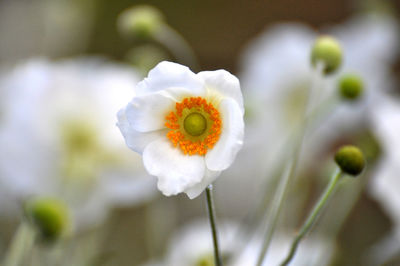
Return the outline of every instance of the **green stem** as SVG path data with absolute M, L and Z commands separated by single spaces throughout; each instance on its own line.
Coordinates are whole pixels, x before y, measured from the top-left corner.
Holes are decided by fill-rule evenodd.
M 280 265 L 284 266 L 288 265 L 293 258 L 296 252 L 300 242 L 304 236 L 308 233 L 318 216 L 321 210 L 325 205 L 330 196 L 333 192 L 337 183 L 342 175 L 341 169 L 337 169 L 331 178 L 330 183 L 317 203 L 309 216 L 303 225 L 300 231 L 292 243 L 290 251 L 286 258 Z
M 271 207 L 271 215 L 272 217 L 269 223 L 263 245 L 260 254 L 258 258 L 257 265 L 261 266 L 264 259 L 266 255 L 268 249 L 279 218 L 281 213 L 284 200 L 287 196 L 290 187 L 289 185 L 296 171 L 297 167 L 299 151 L 301 150 L 301 144 L 296 150 L 294 160 L 290 166 L 289 172 L 285 171 L 282 182 L 279 185 L 276 196 L 273 201 L 277 203 Z
M 206 189 L 207 208 L 208 210 L 209 217 L 212 234 L 214 250 L 215 265 L 218 266 L 222 266 L 222 262 L 219 249 L 218 238 L 218 234 L 217 227 L 215 219 L 215 209 L 213 201 L 212 192 L 212 185 L 209 185 Z
M 3 266 L 15 266 L 22 265 L 23 260 L 26 255 L 31 249 L 33 245 L 35 233 L 29 225 L 24 222 L 21 222 L 12 240 L 8 251 L 6 254 Z

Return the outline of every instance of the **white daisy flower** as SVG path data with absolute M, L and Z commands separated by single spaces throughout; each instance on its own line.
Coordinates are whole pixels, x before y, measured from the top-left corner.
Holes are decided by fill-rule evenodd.
M 129 104 L 118 113 L 118 125 L 129 148 L 143 155 L 143 163 L 148 172 L 158 178 L 158 189 L 168 196 L 184 192 L 192 199 L 196 197 L 226 169 L 231 165 L 243 142 L 244 128 L 243 116 L 244 112 L 239 80 L 225 70 L 206 71 L 195 74 L 187 67 L 174 63 L 163 61 L 150 71 L 148 77 L 138 84 L 135 96 Z
M 0 88 L 6 92 L 0 126 L 0 184 L 7 190 L 9 198 L 23 200 L 30 196 L 39 195 L 56 196 L 65 199 L 74 211 L 79 227 L 99 223 L 105 218 L 108 210 L 115 205 L 124 205 L 139 204 L 155 195 L 154 179 L 148 176 L 141 164 L 140 157 L 129 152 L 120 136 L 118 129 L 114 127 L 116 120 L 112 112 L 117 112 L 120 106 L 128 97 L 132 97 L 138 78 L 134 70 L 130 68 L 106 63 L 96 59 L 75 60 L 53 63 L 43 59 L 35 59 L 27 62 L 1 75 Z

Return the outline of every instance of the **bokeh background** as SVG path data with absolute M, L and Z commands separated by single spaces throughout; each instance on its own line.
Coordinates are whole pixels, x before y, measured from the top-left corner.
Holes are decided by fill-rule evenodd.
M 199 70 L 213 70 L 223 68 L 238 76 L 243 70 L 242 59 L 249 44 L 263 32 L 278 23 L 293 22 L 307 25 L 316 31 L 324 33 L 326 27 L 339 25 L 357 15 L 367 12 L 382 12 L 399 22 L 400 1 L 297 0 L 217 0 L 190 1 L 186 0 L 165 1 L 161 0 L 135 1 L 121 0 L 110 1 L 104 0 L 0 0 L 0 62 L 4 77 L 10 76 L 10 71 L 32 58 L 40 58 L 56 62 L 77 58 L 95 58 L 135 68 L 130 59 L 135 48 L 151 44 L 161 58 L 177 61 L 173 54 L 160 44 L 150 40 L 140 40 L 125 36 L 118 30 L 117 21 L 122 11 L 136 5 L 151 5 L 159 9 L 165 17 L 166 22 L 182 36 L 193 50 L 199 62 Z M 69 238 L 53 253 L 62 252 L 60 262 L 73 258 L 71 263 L 59 265 L 140 265 L 152 259 L 160 260 L 167 256 L 171 238 L 175 232 L 192 221 L 206 217 L 205 200 L 203 195 L 191 201 L 184 195 L 165 197 L 158 191 L 140 204 L 126 204 L 113 206 L 105 219 L 98 223 L 93 222 Z M 328 265 L 365 265 L 365 256 L 373 246 L 392 232 L 396 224 L 382 205 L 363 188 L 335 236 L 335 249 Z M 264 196 L 256 189 L 260 178 L 253 177 L 254 172 L 248 173 L 242 171 L 240 177 L 228 182 L 230 171 L 215 182 L 216 204 L 219 221 L 229 220 L 241 223 L 251 231 L 255 225 L 245 217 Z M 289 205 L 280 223 L 283 230 L 287 229 L 293 234 L 322 190 L 325 183 L 320 177 L 327 174 L 318 162 L 315 168 L 308 160 L 300 175 L 311 178 L 301 178 L 293 190 L 292 202 L 301 201 L 299 205 Z M 20 202 L 6 195 L 7 189 L 4 185 L 2 201 L 9 203 L 1 205 L 0 256 L 4 256 L 21 219 L 18 209 Z M 357 143 L 365 134 L 356 130 L 352 134 L 342 135 L 327 143 L 318 153 L 328 160 L 339 145 L 348 142 Z M 393 63 L 389 64 L 393 86 L 392 94 L 399 93 L 400 60 L 396 56 L 397 51 L 393 51 Z M 24 265 L 35 265 L 53 248 L 44 245 L 27 258 Z M 335 219 L 335 215 L 326 211 L 316 225 L 315 231 L 325 233 L 323 224 Z M 384 260 L 385 265 L 400 265 L 400 248 Z M 366 179 L 375 177 L 372 171 L 365 173 Z M 2 153 L 7 156 L 7 146 L 3 141 Z M 238 160 L 243 160 L 253 155 L 242 155 Z M 37 265 L 52 265 L 51 258 L 46 263 Z M 269 185 L 272 194 L 276 183 Z M 137 81 L 143 78 L 138 74 Z M 397 184 L 400 193 L 400 180 Z

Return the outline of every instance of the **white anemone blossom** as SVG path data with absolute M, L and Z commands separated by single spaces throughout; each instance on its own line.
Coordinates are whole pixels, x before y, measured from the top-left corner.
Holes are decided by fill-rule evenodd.
M 335 249 L 335 245 L 331 240 L 321 236 L 313 236 L 306 239 L 300 243 L 298 250 L 295 255 L 290 264 L 292 266 L 325 266 L 329 265 L 333 257 Z M 280 265 L 286 257 L 290 249 L 291 244 L 293 240 L 293 236 L 279 232 L 272 242 L 267 254 L 262 264 L 263 266 L 276 265 Z M 229 265 L 233 266 L 256 265 L 260 251 L 262 241 L 259 241 L 262 239 L 255 239 L 250 241 L 243 251 L 241 252 L 239 257 Z
M 214 251 L 212 239 L 210 235 L 210 228 L 207 221 L 201 219 L 188 223 L 172 235 L 171 239 L 168 242 L 168 248 L 164 258 L 160 261 L 148 262 L 142 266 L 154 266 L 158 265 L 169 266 L 197 266 L 199 265 L 210 266 L 214 265 Z M 232 221 L 222 221 L 219 225 L 220 248 L 221 256 L 226 263 L 233 254 L 238 239 L 236 239 L 238 226 L 239 225 Z M 242 264 L 246 266 L 251 264 Z
M 209 266 L 214 266 L 214 252 L 212 240 L 208 223 L 204 220 L 195 220 L 174 233 L 168 243 L 167 251 L 164 258 L 160 260 L 145 263 L 143 266 L 196 266 L 200 265 Z M 219 223 L 220 250 L 223 264 L 229 266 L 241 266 L 256 265 L 262 242 L 260 238 L 256 238 L 250 241 L 238 235 L 239 224 L 234 221 L 226 220 Z M 328 265 L 333 257 L 335 246 L 333 242 L 325 238 L 315 236 L 306 238 L 299 246 L 299 250 L 290 265 L 297 266 L 323 266 Z M 266 258 L 262 265 L 278 265 L 282 262 L 290 248 L 293 237 L 280 232 L 274 239 L 269 250 Z
M 263 156 L 264 160 L 274 159 L 291 134 L 303 123 L 301 115 L 304 111 L 308 92 L 313 73 L 310 60 L 311 48 L 318 35 L 315 31 L 304 25 L 295 23 L 277 24 L 271 27 L 249 45 L 242 58 L 240 79 L 246 95 L 246 107 L 249 111 L 249 121 L 246 136 L 258 151 L 263 142 L 268 148 L 268 154 Z M 345 73 L 354 73 L 360 75 L 365 84 L 364 95 L 359 101 L 350 103 L 340 102 L 324 121 L 311 139 L 312 147 L 320 147 L 316 143 L 329 140 L 344 132 L 360 127 L 368 117 L 368 112 L 380 93 L 393 87 L 390 76 L 390 66 L 395 61 L 399 39 L 399 30 L 395 19 L 387 16 L 375 14 L 368 14 L 355 17 L 340 25 L 323 29 L 320 33 L 333 35 L 341 44 L 344 56 L 342 66 L 336 74 L 327 76 L 322 85 L 318 87 L 320 95 L 319 100 L 322 102 L 329 99 L 334 102 L 339 100 L 337 89 L 338 77 Z
M 81 227 L 99 223 L 105 218 L 108 210 L 113 206 L 139 204 L 155 195 L 155 180 L 147 174 L 141 163 L 140 157 L 128 151 L 115 125 L 117 119 L 112 114 L 118 110 L 127 97 L 132 97 L 138 77 L 132 68 L 111 64 L 99 59 L 85 59 L 51 62 L 44 59 L 34 59 L 17 66 L 11 70 L 1 73 L 0 88 L 5 93 L 0 120 L 0 185 L 7 193 L 2 195 L 2 203 L 7 202 L 14 203 L 35 195 L 60 197 L 70 205 L 76 218 L 77 226 Z M 6 205 L 1 211 L 6 212 Z
M 368 188 L 369 193 L 380 202 L 382 207 L 389 216 L 393 222 L 393 229 L 368 252 L 368 258 L 369 262 L 374 261 L 368 265 L 380 265 L 389 258 L 396 255 L 400 249 L 400 194 L 398 190 L 400 186 L 399 171 L 400 173 L 400 140 L 399 136 L 400 128 L 400 100 L 388 97 L 381 100 L 377 106 L 376 105 L 372 111 L 373 128 L 382 145 L 383 155 L 373 176 L 370 181 Z
M 168 196 L 184 192 L 192 199 L 196 197 L 226 169 L 231 165 L 242 144 L 244 135 L 243 108 L 243 100 L 238 79 L 225 70 L 205 71 L 196 74 L 186 67 L 175 63 L 163 61 L 148 73 L 148 77 L 138 84 L 136 90 L 136 95 L 128 105 L 118 112 L 118 125 L 125 139 L 127 146 L 138 153 L 142 154 L 144 166 L 150 174 L 158 177 L 158 189 Z
M 383 151 L 383 156 L 376 172 L 369 185 L 369 190 L 378 200 L 382 202 L 384 207 L 392 217 L 395 224 L 398 235 L 400 238 L 400 193 L 397 191 L 400 186 L 400 180 L 398 176 L 400 169 L 400 140 L 399 136 L 400 128 L 400 101 L 393 99 L 387 98 L 374 108 L 372 114 L 373 128 L 379 139 L 382 145 Z

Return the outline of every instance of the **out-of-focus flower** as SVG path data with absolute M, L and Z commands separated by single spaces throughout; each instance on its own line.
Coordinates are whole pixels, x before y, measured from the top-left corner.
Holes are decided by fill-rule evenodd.
M 214 266 L 214 253 L 213 244 L 210 232 L 208 221 L 204 220 L 197 220 L 188 224 L 175 233 L 174 234 L 169 242 L 167 252 L 165 258 L 157 264 L 155 263 L 149 263 L 144 265 L 182 266 L 196 266 L 200 265 L 209 266 Z M 219 222 L 219 235 L 221 254 L 224 261 L 228 261 L 229 257 L 231 256 L 236 244 L 235 240 L 237 226 L 234 222 Z
M 291 262 L 290 265 L 295 266 L 320 266 L 329 265 L 334 253 L 335 246 L 330 240 L 320 237 L 309 237 L 300 244 L 299 249 L 296 253 L 296 255 Z M 262 265 L 268 266 L 269 265 L 280 265 L 287 255 L 289 251 L 292 238 L 287 235 L 280 233 L 276 237 L 272 242 L 270 249 L 268 251 L 267 256 Z M 249 243 L 244 250 L 242 254 L 236 261 L 232 262 L 231 266 L 256 265 L 260 250 L 260 246 L 261 241 L 256 240 Z
M 210 266 L 214 266 L 214 260 L 213 245 L 209 226 L 206 220 L 198 220 L 188 224 L 174 234 L 168 244 L 167 252 L 164 259 L 156 262 L 148 262 L 146 266 L 160 265 L 167 266 L 196 266 L 201 265 Z M 247 243 L 243 243 L 243 239 L 239 238 L 237 234 L 238 226 L 235 222 L 229 221 L 219 223 L 219 240 L 224 265 L 233 266 L 256 265 L 261 245 L 260 239 L 253 240 Z M 298 253 L 293 261 L 292 266 L 319 266 L 328 265 L 334 253 L 334 244 L 326 239 L 314 237 L 309 237 L 301 243 Z M 292 238 L 287 235 L 279 233 L 273 241 L 266 260 L 264 261 L 263 265 L 278 265 L 286 256 L 291 244 Z M 241 244 L 246 244 L 243 249 L 237 249 Z
M 400 196 L 398 190 L 400 183 L 399 177 L 400 165 L 400 140 L 399 136 L 400 124 L 400 104 L 399 99 L 396 99 L 387 97 L 382 99 L 372 110 L 372 127 L 382 145 L 383 153 L 376 170 L 369 184 L 368 189 L 369 193 L 380 202 L 382 207 L 389 216 L 393 222 L 392 230 L 388 232 L 385 236 L 372 246 L 365 254 L 365 261 L 369 265 L 381 265 L 400 251 Z
M 309 28 L 300 24 L 280 24 L 272 27 L 251 44 L 245 52 L 242 62 L 242 70 L 241 79 L 247 101 L 246 106 L 249 110 L 249 120 L 246 135 L 258 150 L 263 143 L 268 148 L 268 152 L 264 157 L 264 161 L 274 158 L 288 138 L 303 122 L 301 115 L 304 111 L 312 74 L 310 59 L 311 48 L 317 34 Z M 323 121 L 319 130 L 310 139 L 314 147 L 320 147 L 316 143 L 336 137 L 345 131 L 359 127 L 367 118 L 369 107 L 373 105 L 380 92 L 391 88 L 390 65 L 395 59 L 399 42 L 399 32 L 396 21 L 392 18 L 381 15 L 364 15 L 352 19 L 343 24 L 323 31 L 338 39 L 343 49 L 343 65 L 338 73 L 341 77 L 343 73 L 357 73 L 365 83 L 365 92 L 362 100 L 355 102 L 344 102 L 337 106 L 333 113 Z M 320 92 L 320 102 L 327 99 L 339 99 L 337 77 L 333 75 L 326 78 Z
M 135 84 L 139 78 L 131 68 L 110 64 L 98 59 L 83 59 L 53 63 L 43 59 L 36 59 L 27 62 L 3 74 L 0 81 L 1 90 L 6 91 L 0 127 L 0 182 L 9 196 L 21 200 L 34 195 L 56 196 L 64 199 L 71 206 L 79 226 L 100 223 L 106 215 L 108 210 L 115 205 L 127 205 L 140 203 L 154 195 L 154 179 L 147 175 L 140 161 L 140 156 L 133 154 L 126 148 L 118 130 L 113 112 L 117 112 L 121 104 L 134 95 Z
M 128 146 L 133 150 L 143 155 L 144 166 L 150 174 L 158 177 L 158 189 L 168 196 L 184 192 L 191 198 L 195 198 L 226 169 L 231 165 L 242 144 L 244 132 L 243 116 L 244 112 L 242 96 L 238 79 L 224 70 L 206 71 L 195 74 L 187 67 L 174 63 L 163 61 L 150 71 L 148 77 L 138 84 L 136 95 L 128 105 L 118 113 L 118 124 Z
M 400 186 L 400 181 L 399 177 L 400 169 L 400 139 L 399 135 L 400 129 L 400 102 L 397 100 L 387 98 L 374 107 L 373 112 L 373 128 L 381 142 L 383 147 L 383 157 L 374 176 L 371 180 L 369 190 L 375 198 L 376 198 L 381 202 L 383 207 L 391 217 L 395 223 L 395 230 L 400 238 L 400 194 L 398 190 Z

